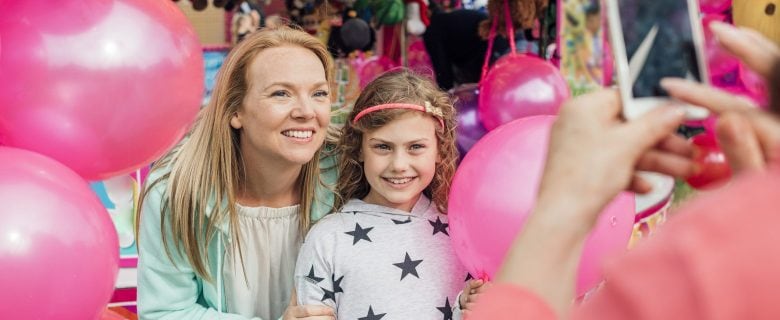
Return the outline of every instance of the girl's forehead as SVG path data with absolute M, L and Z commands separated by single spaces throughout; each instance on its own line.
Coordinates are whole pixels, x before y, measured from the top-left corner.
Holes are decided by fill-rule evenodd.
M 402 115 L 381 127 L 365 133 L 363 139 L 377 139 L 389 142 L 396 142 L 401 143 L 424 139 L 435 141 L 436 137 L 436 127 L 439 123 L 434 117 L 422 112 L 410 112 Z

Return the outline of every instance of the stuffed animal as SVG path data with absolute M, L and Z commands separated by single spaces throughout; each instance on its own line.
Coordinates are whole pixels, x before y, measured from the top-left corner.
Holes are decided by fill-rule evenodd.
M 733 20 L 736 25 L 748 27 L 758 31 L 779 45 L 780 45 L 780 0 L 733 0 Z
M 497 33 L 501 35 L 506 35 L 506 30 L 504 18 L 504 1 L 508 1 L 510 16 L 512 20 L 514 29 L 517 30 L 532 29 L 535 23 L 539 17 L 544 15 L 544 10 L 548 7 L 549 0 L 488 0 L 487 9 L 488 7 L 489 18 L 480 25 L 480 34 L 483 38 L 487 38 L 493 19 L 498 19 Z

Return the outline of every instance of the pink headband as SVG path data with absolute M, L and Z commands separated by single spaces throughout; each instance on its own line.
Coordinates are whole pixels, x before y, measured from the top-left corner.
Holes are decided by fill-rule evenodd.
M 387 109 L 406 109 L 415 110 L 427 113 L 435 117 L 439 122 L 444 129 L 445 125 L 443 118 L 443 113 L 440 108 L 433 106 L 430 102 L 426 101 L 424 106 L 413 104 L 399 103 L 395 103 L 383 104 L 370 107 L 363 110 L 356 115 L 352 123 L 355 124 L 359 121 L 358 120 L 367 114 L 375 111 Z

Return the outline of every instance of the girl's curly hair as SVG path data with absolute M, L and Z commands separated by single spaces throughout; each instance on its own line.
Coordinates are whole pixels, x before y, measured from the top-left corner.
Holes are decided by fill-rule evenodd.
M 370 186 L 364 174 L 363 166 L 359 159 L 362 144 L 363 134 L 377 129 L 406 113 L 419 111 L 404 109 L 387 109 L 375 111 L 365 115 L 354 125 L 351 120 L 360 112 L 369 107 L 390 103 L 406 103 L 422 105 L 428 102 L 442 111 L 445 127 L 436 126 L 437 145 L 440 161 L 437 165 L 433 180 L 423 193 L 435 203 L 440 212 L 446 213 L 449 191 L 459 155 L 455 143 L 455 129 L 456 125 L 454 103 L 450 95 L 442 91 L 430 80 L 407 69 L 402 68 L 383 74 L 371 82 L 365 87 L 355 103 L 347 122 L 342 129 L 338 147 L 338 154 L 342 157 L 339 162 L 339 177 L 337 185 L 337 195 L 334 207 L 338 212 L 349 199 L 366 197 L 370 190 Z

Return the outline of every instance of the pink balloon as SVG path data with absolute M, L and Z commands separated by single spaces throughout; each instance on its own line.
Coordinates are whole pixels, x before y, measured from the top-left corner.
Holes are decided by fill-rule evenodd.
M 435 75 L 433 71 L 432 63 L 428 54 L 426 50 L 422 39 L 417 39 L 410 44 L 407 53 L 408 67 L 412 70 L 425 76 L 435 81 Z
M 757 105 L 763 107 L 761 108 L 766 108 L 768 104 L 768 96 L 748 90 L 745 86 L 741 85 L 733 85 L 731 86 L 724 86 L 719 89 L 721 89 L 729 92 L 735 95 L 741 96 L 748 99 L 752 101 Z
M 129 172 L 160 157 L 183 136 L 199 109 L 204 84 L 202 52 L 195 32 L 177 6 L 170 1 L 142 0 L 102 0 L 94 1 L 67 0 L 58 2 L 55 10 L 46 1 L 0 1 L 0 30 L 4 48 L 13 47 L 13 51 L 5 50 L 0 58 L 0 131 L 7 145 L 35 151 L 58 160 L 89 180 L 100 180 Z
M 514 55 L 510 54 L 499 59 L 487 74 L 480 84 L 479 109 L 479 118 L 486 129 L 491 130 L 501 125 L 520 118 L 537 115 L 556 115 L 562 102 L 569 98 L 570 94 L 566 82 L 555 67 L 551 64 L 541 59 L 525 55 Z
M 710 14 L 715 13 L 722 13 L 731 7 L 732 1 L 730 0 L 699 0 L 700 8 L 701 8 L 701 12 Z
M 0 263 L 0 283 L 4 286 L 0 293 L 0 317 L 7 319 L 96 319 L 110 300 L 118 270 L 118 237 L 109 214 L 85 181 L 74 172 L 58 162 L 39 154 L 15 148 L 0 147 L 0 204 Z
M 466 155 L 456 173 L 449 198 L 450 233 L 457 255 L 470 273 L 481 278 L 492 278 L 502 262 L 505 255 L 533 207 L 545 160 L 550 128 L 555 120 L 555 116 L 535 116 L 517 120 L 489 132 Z M 626 250 L 633 226 L 635 209 L 634 196 L 629 193 L 622 193 L 603 211 L 596 226 L 587 239 L 578 270 L 577 293 L 581 295 L 598 284 L 602 277 L 599 265 L 608 257 Z M 561 194 L 561 201 L 566 201 L 567 195 Z
M 717 14 L 706 14 L 702 19 L 705 41 L 704 48 L 704 52 L 708 66 L 711 78 L 718 78 L 728 73 L 736 71 L 739 65 L 739 60 L 725 51 L 719 44 L 716 38 L 709 29 L 709 24 L 714 21 L 723 22 L 727 22 L 727 18 L 725 15 Z
M 373 56 L 363 61 L 359 65 L 357 70 L 360 83 L 360 89 L 364 88 L 367 84 L 375 79 L 383 73 L 399 66 L 395 61 L 385 56 Z

